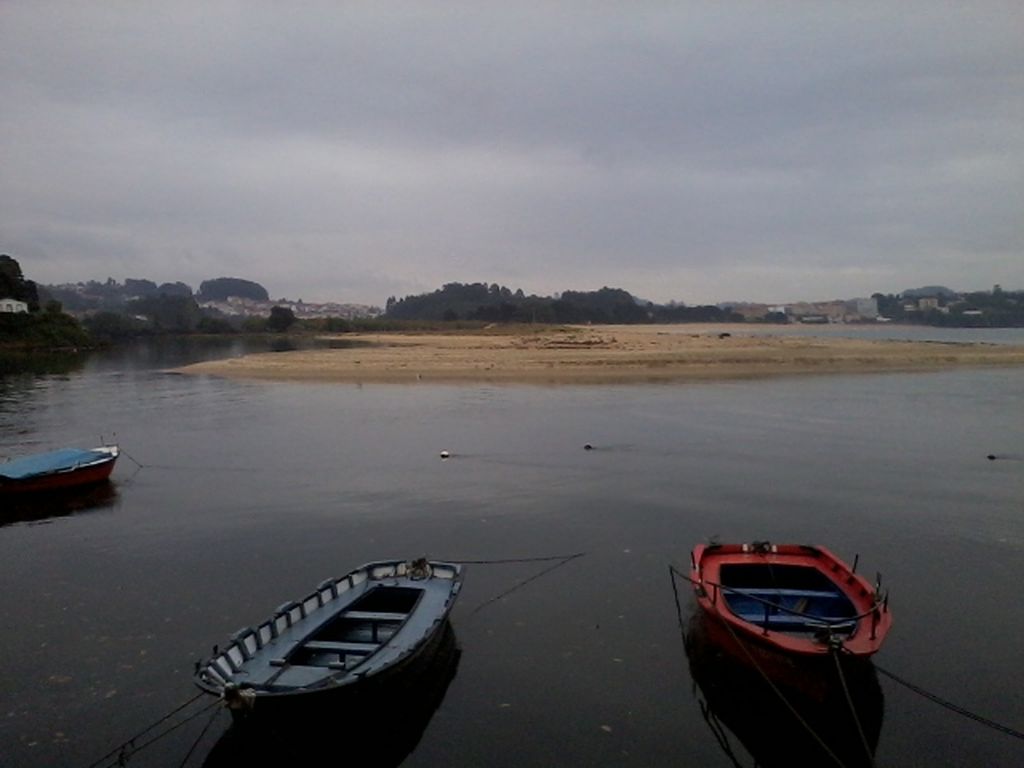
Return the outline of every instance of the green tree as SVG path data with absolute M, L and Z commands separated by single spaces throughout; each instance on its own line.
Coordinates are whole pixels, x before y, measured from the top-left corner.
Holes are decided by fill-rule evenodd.
M 141 299 L 131 302 L 127 306 L 128 314 L 145 316 L 151 321 L 155 329 L 159 331 L 177 333 L 185 333 L 193 331 L 196 327 L 201 317 L 201 312 L 195 300 L 190 297 L 161 295 Z
M 11 298 L 28 303 L 30 311 L 39 311 L 39 300 L 37 287 L 35 283 L 24 278 L 20 265 L 15 259 L 7 255 L 0 255 L 0 298 Z
M 224 300 L 232 296 L 249 299 L 256 301 L 269 301 L 269 294 L 264 287 L 258 283 L 240 278 L 222 277 L 201 282 L 197 298 L 201 301 L 209 301 Z
M 91 335 L 98 340 L 108 342 L 131 338 L 149 332 L 145 322 L 119 313 L 103 311 L 90 315 L 83 320 L 83 324 Z
M 278 306 L 274 306 L 271 310 L 270 315 L 267 321 L 267 329 L 273 332 L 286 332 L 297 320 L 293 312 L 290 308 Z

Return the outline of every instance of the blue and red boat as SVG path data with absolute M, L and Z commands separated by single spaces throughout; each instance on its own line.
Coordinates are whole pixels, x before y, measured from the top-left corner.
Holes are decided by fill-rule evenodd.
M 115 445 L 106 445 L 90 449 L 68 448 L 27 456 L 0 463 L 0 495 L 62 491 L 102 483 L 109 479 L 119 454 L 119 448 Z

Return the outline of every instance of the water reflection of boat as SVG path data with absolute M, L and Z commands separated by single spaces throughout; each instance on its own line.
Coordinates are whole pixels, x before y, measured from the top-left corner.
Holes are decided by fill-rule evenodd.
M 760 665 L 742 662 L 731 652 L 720 645 L 715 619 L 699 611 L 689 621 L 686 636 L 686 647 L 692 679 L 702 695 L 701 710 L 720 746 L 735 763 L 739 762 L 729 738 L 730 731 L 762 768 L 777 766 L 872 766 L 882 726 L 884 701 L 873 664 L 867 659 L 853 659 L 842 666 L 842 679 L 833 661 L 826 667 L 822 658 L 813 659 L 804 676 L 814 683 L 809 687 L 802 684 L 800 666 L 795 666 L 781 676 Z
M 112 508 L 117 501 L 118 496 L 115 486 L 109 481 L 104 481 L 85 488 L 75 488 L 55 491 L 44 494 L 18 494 L 5 497 L 0 508 L 0 527 L 20 523 L 32 523 L 72 515 L 77 513 Z
M 84 487 L 108 481 L 119 454 L 118 446 L 108 445 L 90 449 L 68 448 L 16 458 L 0 464 L 0 495 L 51 493 L 55 491 Z
M 342 744 L 349 754 L 364 756 L 377 768 L 400 765 L 419 743 L 433 715 L 439 707 L 456 672 L 460 656 L 460 650 L 451 624 L 445 620 L 435 651 L 421 659 L 417 667 L 384 685 L 360 688 L 355 694 L 331 706 L 324 706 L 266 721 L 237 720 L 214 745 L 203 764 L 204 768 L 233 768 L 240 765 L 313 765 L 323 763 L 326 743 Z

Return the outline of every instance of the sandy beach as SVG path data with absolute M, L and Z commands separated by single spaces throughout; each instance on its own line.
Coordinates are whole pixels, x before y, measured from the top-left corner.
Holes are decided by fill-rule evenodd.
M 787 335 L 752 335 L 745 326 L 697 325 L 673 326 L 615 326 L 495 329 L 474 332 L 347 334 L 324 339 L 331 347 L 289 352 L 252 354 L 241 357 L 200 363 L 182 368 L 177 372 L 250 379 L 358 382 L 486 381 L 516 383 L 613 383 L 742 378 L 768 376 L 897 371 L 925 371 L 951 368 L 1024 365 L 1024 346 L 808 337 Z

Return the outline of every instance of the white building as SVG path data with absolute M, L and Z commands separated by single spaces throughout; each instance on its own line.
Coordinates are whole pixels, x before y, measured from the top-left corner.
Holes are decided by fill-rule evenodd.
M 28 313 L 28 303 L 11 298 L 0 299 L 0 313 Z

